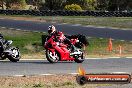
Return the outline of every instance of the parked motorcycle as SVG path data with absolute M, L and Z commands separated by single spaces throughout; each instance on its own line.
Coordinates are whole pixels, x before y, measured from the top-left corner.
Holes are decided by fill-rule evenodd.
M 12 47 L 11 45 L 13 41 L 11 40 L 5 40 L 1 38 L 0 39 L 0 59 L 3 60 L 7 58 L 12 62 L 16 62 L 20 60 L 20 53 L 19 48 L 16 47 Z
M 78 38 L 74 38 L 69 36 L 66 37 L 69 37 L 70 41 L 74 48 L 74 51 L 71 50 L 73 49 L 68 48 L 68 45 L 63 43 L 59 44 L 61 43 L 55 42 L 56 37 L 55 39 L 55 36 L 51 35 L 53 36 L 50 36 L 50 39 L 48 36 L 45 42 L 45 45 L 44 46 L 46 50 L 46 57 L 49 62 L 52 63 L 60 61 L 74 61 L 78 63 L 82 63 L 84 61 L 83 52 L 80 48 L 82 47 L 79 48 L 78 49 L 76 44 L 79 43 Z M 73 42 L 72 40 L 73 38 Z

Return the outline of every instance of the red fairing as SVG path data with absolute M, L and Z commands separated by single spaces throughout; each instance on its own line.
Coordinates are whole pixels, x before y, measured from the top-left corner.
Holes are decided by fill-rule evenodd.
M 67 46 L 62 43 L 58 45 L 57 42 L 54 41 L 54 37 L 55 39 L 54 34 L 52 37 L 51 35 L 51 39 L 50 37 L 47 42 L 46 42 L 44 46 L 46 50 L 47 49 L 50 50 L 53 54 L 55 50 L 56 51 L 60 54 L 60 56 L 62 61 L 65 60 L 74 60 L 74 58 L 70 58 L 70 53 L 67 48 Z

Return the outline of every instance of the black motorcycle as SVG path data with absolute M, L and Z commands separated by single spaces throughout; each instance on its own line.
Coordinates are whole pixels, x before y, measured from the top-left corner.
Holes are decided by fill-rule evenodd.
M 7 58 L 11 61 L 14 62 L 16 62 L 20 60 L 20 53 L 19 48 L 15 47 L 12 47 L 11 45 L 13 41 L 11 40 L 5 40 L 2 38 L 0 38 L 0 60 L 3 60 Z

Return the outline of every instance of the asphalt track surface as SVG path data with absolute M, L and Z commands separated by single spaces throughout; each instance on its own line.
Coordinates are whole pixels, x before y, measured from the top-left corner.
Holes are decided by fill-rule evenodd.
M 53 64 L 50 63 L 46 60 L 22 60 L 16 63 L 15 63 L 8 61 L 0 61 L 0 76 L 4 76 L 21 75 L 34 75 L 51 74 L 62 74 L 75 73 L 79 72 L 77 70 L 80 64 L 73 62 L 60 62 Z M 105 73 L 120 72 L 124 72 L 131 73 L 132 71 L 132 58 L 118 58 L 120 59 L 115 58 L 111 58 L 109 59 L 87 59 L 81 64 L 84 69 L 85 69 L 87 73 Z
M 0 61 L 0 75 L 6 75 L 10 76 L 15 75 L 27 75 L 46 74 L 51 74 L 72 73 L 76 73 L 78 66 L 80 65 L 74 62 L 60 62 L 55 64 L 51 64 L 46 60 L 27 60 L 25 61 L 23 60 L 17 63 L 13 63 L 9 61 Z M 127 40 L 132 40 L 132 31 L 130 30 L 119 30 L 107 28 L 97 28 L 85 26 L 78 25 L 62 24 L 58 24 L 54 23 L 55 27 L 66 34 L 72 35 L 73 34 L 83 34 L 91 37 L 95 37 L 108 38 L 110 37 L 114 39 Z M 132 71 L 132 58 L 128 59 L 127 58 L 123 58 L 117 59 L 118 58 L 115 58 L 111 59 L 89 59 L 82 63 L 82 65 L 86 71 L 86 72 L 91 73 L 98 73 L 119 72 L 127 72 L 131 73 Z M 19 29 L 24 30 L 36 31 L 43 32 L 47 32 L 47 29 L 50 24 L 51 26 L 51 23 L 46 23 L 29 21 L 25 21 L 5 19 L 0 19 L 0 26 L 3 27 Z
M 54 24 L 58 30 L 59 30 L 65 33 L 66 34 L 72 35 L 73 34 L 81 34 L 92 37 L 108 38 L 112 37 L 110 38 L 122 40 L 127 40 L 131 41 L 132 39 L 132 30 L 119 30 L 108 28 L 98 28 L 86 26 L 77 25 L 65 24 L 49 23 L 44 22 L 26 21 L 18 20 L 4 19 L 0 19 L 0 26 L 3 27 L 12 28 L 24 30 L 36 31 L 43 32 L 47 32 L 47 29 L 49 25 Z

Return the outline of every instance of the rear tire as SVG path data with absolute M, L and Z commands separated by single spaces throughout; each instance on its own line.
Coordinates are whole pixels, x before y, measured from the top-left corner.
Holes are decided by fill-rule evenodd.
M 11 47 L 12 54 L 7 56 L 8 59 L 12 62 L 16 62 L 20 60 L 20 52 L 18 48 L 14 47 L 12 49 Z
M 83 52 L 81 56 L 78 55 L 74 55 L 75 60 L 74 61 L 78 63 L 82 63 L 84 61 Z
M 50 50 L 46 50 L 46 56 L 47 60 L 51 63 L 55 63 L 58 62 L 60 57 L 59 56 L 57 52 L 55 50 L 54 56 Z
M 5 60 L 7 57 L 3 54 L 1 54 L 1 56 L 0 60 Z

